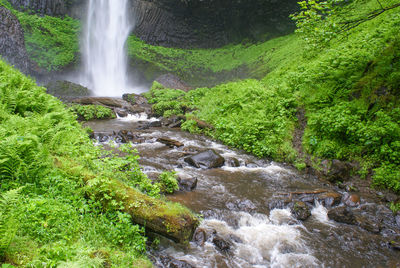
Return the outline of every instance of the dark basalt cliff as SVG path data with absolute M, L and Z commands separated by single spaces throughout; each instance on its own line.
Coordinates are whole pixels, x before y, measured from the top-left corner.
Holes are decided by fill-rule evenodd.
M 82 6 L 86 1 L 72 0 L 7 0 L 12 4 L 14 8 L 24 11 L 28 10 L 40 15 L 59 16 L 69 15 L 75 17 L 79 17 L 82 13 L 78 10 L 81 10 Z
M 172 47 L 217 47 L 232 42 L 239 42 L 247 38 L 252 41 L 265 40 L 280 35 L 287 34 L 295 27 L 288 16 L 297 9 L 297 0 L 130 0 L 132 18 L 135 22 L 134 33 L 143 40 L 151 44 Z M 20 10 L 29 10 L 41 15 L 60 16 L 68 15 L 79 18 L 84 17 L 86 0 L 8 0 L 14 7 Z
M 297 0 L 292 0 L 132 0 L 132 11 L 135 15 L 136 25 L 134 32 L 143 40 L 151 44 L 174 47 L 216 47 L 224 45 L 230 42 L 239 42 L 244 39 L 249 39 L 253 41 L 262 40 L 289 33 L 295 27 L 288 16 L 297 10 Z
M 25 46 L 23 30 L 16 16 L 12 14 L 9 10 L 2 6 L 0 6 L 0 54 L 6 61 L 15 66 L 23 72 L 27 73 L 29 69 L 29 62 Z

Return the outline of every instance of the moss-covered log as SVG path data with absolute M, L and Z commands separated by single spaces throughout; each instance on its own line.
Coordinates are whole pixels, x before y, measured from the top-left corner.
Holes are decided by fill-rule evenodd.
M 55 162 L 56 166 L 76 177 L 81 177 L 87 186 L 86 191 L 90 198 L 100 202 L 105 209 L 110 208 L 114 209 L 116 208 L 127 213 L 132 216 L 132 221 L 143 226 L 148 230 L 162 235 L 180 243 L 186 243 L 190 241 L 196 228 L 199 224 L 199 220 L 197 216 L 187 208 L 177 203 L 169 202 L 148 196 L 116 179 L 105 178 L 94 174 L 81 166 L 68 159 L 62 158 L 57 158 Z

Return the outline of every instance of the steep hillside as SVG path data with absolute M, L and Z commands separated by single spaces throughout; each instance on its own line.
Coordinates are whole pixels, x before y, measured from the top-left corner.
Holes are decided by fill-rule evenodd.
M 151 101 L 157 103 L 155 109 L 164 114 L 181 113 L 185 110 L 180 108 L 189 106 L 194 112 L 185 115 L 189 119 L 198 118 L 212 124 L 215 129 L 207 133 L 230 145 L 244 149 L 261 157 L 270 157 L 277 160 L 293 162 L 300 168 L 311 165 L 318 169 L 320 159 L 336 159 L 357 162 L 361 167 L 356 169 L 361 176 L 373 175 L 374 185 L 391 188 L 396 191 L 400 191 L 400 150 L 399 146 L 400 134 L 400 109 L 398 100 L 400 83 L 399 49 L 400 15 L 396 1 L 386 1 L 383 9 L 377 1 L 363 0 L 336 7 L 332 16 L 311 18 L 299 27 L 299 35 L 270 41 L 262 45 L 251 45 L 240 49 L 242 56 L 258 47 L 266 49 L 252 63 L 259 62 L 259 66 L 252 69 L 270 71 L 261 81 L 248 80 L 220 85 L 213 88 L 204 88 L 181 94 L 169 94 L 167 90 L 158 93 L 156 85 L 151 92 Z M 225 61 L 209 51 L 203 51 L 205 56 L 212 54 L 220 66 L 231 66 L 232 61 Z M 200 131 L 196 126 L 196 120 L 188 120 L 182 127 L 192 131 Z M 337 29 L 337 34 L 329 34 L 334 22 L 347 28 Z M 179 54 L 190 59 L 197 52 L 186 51 Z M 163 50 L 149 48 L 144 55 L 149 58 L 148 52 Z M 292 137 L 298 133 L 302 134 L 305 126 L 305 137 Z M 214 60 L 205 60 L 206 64 L 213 66 Z M 167 56 L 176 53 L 170 51 L 162 53 Z M 313 24 L 312 29 L 308 28 L 308 22 Z M 316 32 L 317 26 L 321 29 L 320 33 Z M 305 113 L 305 120 L 300 120 Z M 252 57 L 245 56 L 246 61 Z M 179 55 L 177 61 L 182 62 Z M 174 62 L 173 56 L 169 61 Z

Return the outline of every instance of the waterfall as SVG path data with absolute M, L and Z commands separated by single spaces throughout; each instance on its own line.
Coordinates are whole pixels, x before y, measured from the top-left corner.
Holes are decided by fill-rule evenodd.
M 94 91 L 95 95 L 100 96 L 120 96 L 125 92 L 131 92 L 127 75 L 127 56 L 125 50 L 125 43 L 133 26 L 129 18 L 128 5 L 128 0 L 89 0 L 86 26 L 83 32 L 83 39 L 82 46 L 84 69 L 83 76 L 80 82 Z

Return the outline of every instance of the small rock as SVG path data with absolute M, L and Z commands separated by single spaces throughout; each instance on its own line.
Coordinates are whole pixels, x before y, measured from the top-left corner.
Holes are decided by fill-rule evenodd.
M 115 109 L 115 113 L 120 117 L 126 117 L 128 116 L 128 112 L 126 110 L 122 109 Z
M 400 242 L 392 240 L 392 241 L 389 242 L 389 246 L 393 249 L 396 250 L 400 250 Z
M 162 125 L 161 121 L 157 120 L 158 121 L 151 121 L 148 126 L 151 127 L 161 127 Z
M 221 167 L 225 164 L 225 159 L 220 155 L 213 150 L 207 150 L 207 151 L 191 156 L 185 158 L 184 161 L 189 164 L 197 168 L 206 168 L 208 169 Z
M 359 215 L 360 216 L 356 216 L 356 220 L 358 225 L 362 228 L 372 233 L 374 233 L 376 234 L 380 232 L 381 228 L 379 221 L 373 220 L 363 216 Z
M 237 202 L 237 206 L 240 211 L 250 212 L 256 210 L 257 207 L 254 204 L 254 203 L 249 200 L 245 199 L 247 200 L 238 200 Z
M 346 207 L 337 207 L 328 211 L 328 215 L 329 219 L 333 220 L 337 222 L 351 224 L 353 225 L 357 223 L 356 218 L 354 214 L 350 208 Z
M 176 259 L 170 256 L 163 256 L 159 259 L 161 259 L 161 261 L 165 267 L 172 268 L 193 268 L 195 267 L 188 263 L 188 262 Z
M 184 144 L 178 141 L 165 137 L 160 137 L 162 138 L 158 138 L 157 141 L 166 145 L 171 148 L 177 147 L 181 147 L 185 145 Z
M 193 236 L 193 241 L 198 245 L 202 247 L 207 239 L 206 233 L 204 229 L 198 228 L 195 232 Z
M 400 215 L 397 215 L 395 218 L 396 223 L 400 229 Z
M 238 159 L 234 158 L 227 158 L 225 164 L 230 167 L 239 167 L 240 165 L 240 163 Z
M 359 205 L 360 205 L 360 198 L 357 194 L 353 194 L 349 195 L 347 192 L 343 197 L 343 203 L 350 207 L 355 207 Z
M 305 203 L 300 201 L 298 201 L 291 203 L 289 206 L 292 212 L 296 219 L 304 221 L 305 220 L 311 216 L 311 213 L 309 208 Z
M 192 191 L 197 187 L 198 179 L 193 177 L 183 176 L 182 175 L 178 177 L 178 179 L 179 187 L 181 191 Z
M 216 235 L 213 239 L 212 241 L 214 245 L 215 245 L 217 249 L 223 253 L 225 253 L 229 252 L 232 246 L 232 244 L 231 242 L 226 240 L 220 236 L 218 235 Z
M 399 196 L 395 194 L 391 193 L 386 193 L 384 196 L 384 200 L 387 202 L 397 202 L 395 201 L 399 200 Z
M 316 198 L 321 204 L 329 208 L 340 204 L 342 198 L 341 194 L 340 194 L 336 192 L 326 192 L 328 193 L 323 193 L 318 195 Z

